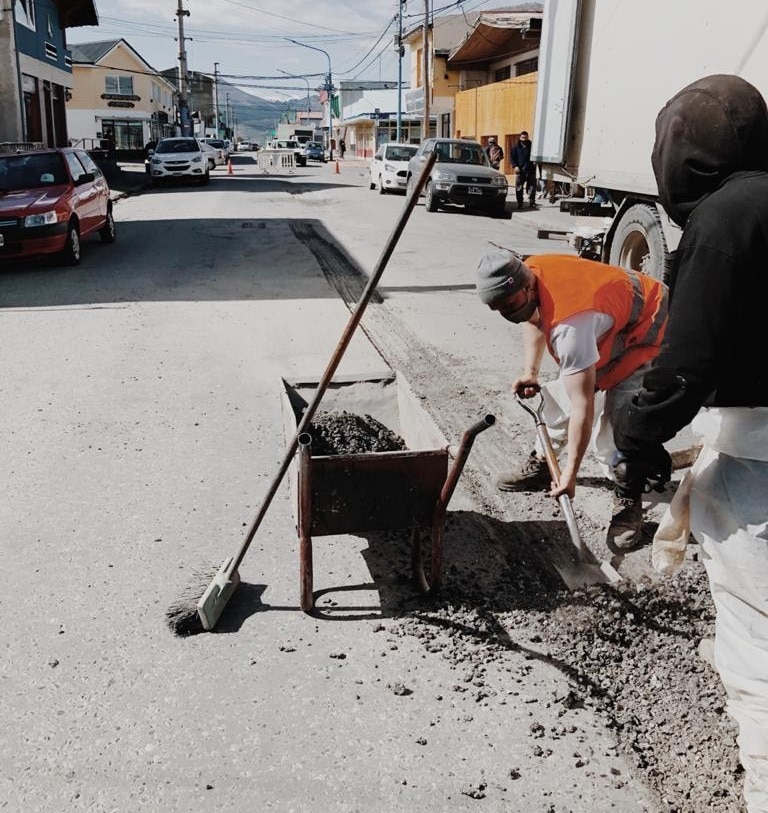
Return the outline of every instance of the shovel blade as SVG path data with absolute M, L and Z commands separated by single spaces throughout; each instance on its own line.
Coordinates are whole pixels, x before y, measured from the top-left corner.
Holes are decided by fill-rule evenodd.
M 235 570 L 231 575 L 228 570 L 232 562 L 232 556 L 224 562 L 198 602 L 197 607 L 197 612 L 203 627 L 207 631 L 213 630 L 230 598 L 240 582 L 239 571 Z
M 622 580 L 621 576 L 608 561 L 591 563 L 583 562 L 570 564 L 556 563 L 554 566 L 558 574 L 569 590 L 576 590 L 596 584 L 614 584 Z

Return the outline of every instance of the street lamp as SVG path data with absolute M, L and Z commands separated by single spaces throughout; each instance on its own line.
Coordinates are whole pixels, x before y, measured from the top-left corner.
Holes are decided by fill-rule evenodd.
M 328 61 L 328 70 L 326 87 L 328 95 L 328 128 L 329 150 L 329 159 L 333 161 L 332 130 L 332 95 L 333 91 L 332 76 L 331 59 L 328 53 L 324 50 L 295 40 L 290 38 L 286 38 L 287 41 L 300 46 L 323 53 L 326 57 Z
M 275 69 L 279 72 L 289 77 L 298 79 L 302 79 L 306 82 L 307 86 L 307 113 L 310 114 L 310 84 L 309 80 L 305 77 L 296 75 L 288 72 L 281 69 Z

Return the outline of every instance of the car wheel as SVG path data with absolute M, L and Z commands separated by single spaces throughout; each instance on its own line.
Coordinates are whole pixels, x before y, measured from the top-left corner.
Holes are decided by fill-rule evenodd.
M 502 218 L 506 217 L 506 201 L 502 201 L 498 202 L 489 210 L 492 217 L 497 218 Z
M 206 172 L 204 176 L 202 178 L 200 182 L 201 185 L 208 185 L 210 181 L 210 173 Z
M 372 175 L 369 180 L 369 188 L 370 190 L 374 190 L 376 187 L 376 185 L 374 181 Z
M 414 187 L 414 183 L 413 176 L 409 176 L 407 179 L 406 188 L 406 194 L 409 198 L 413 193 Z
M 102 242 L 108 244 L 114 243 L 116 239 L 116 228 L 111 207 L 107 213 L 104 225 L 99 231 L 99 235 Z
M 434 193 L 432 182 L 428 180 L 425 192 L 425 207 L 428 212 L 434 212 L 438 211 L 439 203 L 437 198 Z
M 380 176 L 379 174 L 378 183 L 378 191 L 380 195 L 385 195 L 386 191 L 381 174 Z
M 64 265 L 74 266 L 79 264 L 81 257 L 81 244 L 78 224 L 73 218 L 69 223 L 67 229 L 67 235 L 64 248 L 61 253 L 61 260 Z
M 215 161 L 213 159 L 209 159 L 208 163 L 208 167 L 209 171 L 211 171 L 215 169 L 216 165 Z

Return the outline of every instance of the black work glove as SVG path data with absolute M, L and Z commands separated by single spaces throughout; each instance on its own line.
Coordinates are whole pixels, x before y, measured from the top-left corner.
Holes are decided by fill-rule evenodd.
M 653 490 L 662 493 L 666 484 L 671 478 L 672 465 L 670 456 L 661 444 L 648 444 L 640 450 L 634 451 L 617 451 L 612 464 L 612 470 L 617 483 L 621 490 L 635 495 Z

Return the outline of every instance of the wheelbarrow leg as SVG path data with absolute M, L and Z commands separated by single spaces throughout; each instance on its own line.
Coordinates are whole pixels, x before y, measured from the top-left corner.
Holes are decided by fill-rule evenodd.
M 305 612 L 309 612 L 314 609 L 313 579 L 313 557 L 311 529 L 311 437 L 304 433 L 299 437 L 298 454 L 298 522 L 299 544 L 300 574 L 300 607 Z
M 420 529 L 415 527 L 412 538 L 412 566 L 420 591 L 427 595 L 435 595 L 441 587 L 442 574 L 444 530 L 448 505 L 453 494 L 477 435 L 495 424 L 495 416 L 489 414 L 464 432 L 452 466 L 449 471 L 434 510 L 431 531 L 431 562 L 429 580 L 425 575 L 422 563 Z
M 422 536 L 426 533 L 426 529 L 420 526 L 416 526 L 412 529 L 411 544 L 411 552 L 412 574 L 418 590 L 423 594 L 428 595 L 432 592 L 431 583 L 431 578 L 428 579 L 424 569 L 422 554 Z M 434 572 L 431 568 L 430 575 Z

